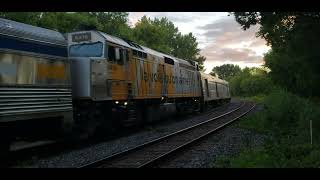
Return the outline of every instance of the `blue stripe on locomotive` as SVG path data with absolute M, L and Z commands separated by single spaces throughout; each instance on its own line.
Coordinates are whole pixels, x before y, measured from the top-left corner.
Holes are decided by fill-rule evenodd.
M 68 55 L 67 51 L 67 47 L 65 46 L 52 45 L 48 45 L 43 43 L 37 43 L 29 41 L 24 41 L 14 38 L 2 36 L 0 36 L 0 48 L 7 49 L 17 50 L 22 51 L 37 53 L 50 55 L 57 56 L 67 57 Z

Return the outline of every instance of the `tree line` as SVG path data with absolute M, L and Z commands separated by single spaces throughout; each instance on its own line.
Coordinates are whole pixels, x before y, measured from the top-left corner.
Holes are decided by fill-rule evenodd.
M 275 84 L 276 84 L 287 90 L 299 95 L 308 97 L 320 95 L 320 84 L 318 83 L 320 79 L 320 73 L 319 69 L 320 65 L 320 55 L 319 51 L 320 43 L 320 12 L 236 12 L 231 14 L 233 14 L 237 22 L 242 26 L 243 30 L 250 28 L 253 25 L 259 24 L 261 26 L 256 35 L 264 38 L 271 47 L 271 50 L 264 56 L 265 66 L 272 70 L 268 74 Z
M 236 20 L 242 27 L 245 30 L 256 24 L 261 25 L 257 35 L 265 39 L 272 49 L 264 56 L 265 68 L 245 68 L 241 70 L 239 67 L 232 65 L 225 65 L 213 68 L 213 72 L 229 79 L 231 90 L 234 96 L 240 96 L 250 100 L 263 104 L 262 109 L 251 116 L 246 117 L 240 122 L 239 126 L 266 135 L 266 140 L 261 146 L 253 147 L 248 145 L 242 150 L 240 154 L 220 160 L 218 167 L 313 167 L 320 167 L 320 123 L 319 119 L 320 115 L 319 97 L 320 93 L 319 49 L 320 45 L 320 12 L 238 12 L 234 13 Z
M 320 70 L 320 55 L 319 51 L 320 43 L 320 12 L 234 12 L 233 14 L 236 20 L 242 27 L 244 31 L 254 25 L 260 25 L 260 28 L 256 35 L 265 39 L 267 44 L 271 46 L 271 50 L 264 56 L 265 65 L 263 65 L 271 71 L 267 75 L 273 82 L 276 85 L 301 96 L 308 97 L 319 97 L 320 93 Z M 239 67 L 232 65 L 223 65 L 212 70 L 211 74 L 214 75 L 218 74 L 222 78 L 234 77 L 241 72 Z
M 151 19 L 144 16 L 136 23 L 134 27 L 130 27 L 128 18 L 129 14 L 126 12 L 75 12 L 71 13 L 65 12 L 0 12 L 0 17 L 24 23 L 33 25 L 58 31 L 63 33 L 88 29 L 95 29 L 117 37 L 128 39 L 142 45 L 173 56 L 183 59 L 197 61 L 199 64 L 200 71 L 204 68 L 203 63 L 206 59 L 205 57 L 200 55 L 200 50 L 198 47 L 198 43 L 195 37 L 192 33 L 186 34 L 182 34 L 174 24 L 166 18 L 157 18 Z

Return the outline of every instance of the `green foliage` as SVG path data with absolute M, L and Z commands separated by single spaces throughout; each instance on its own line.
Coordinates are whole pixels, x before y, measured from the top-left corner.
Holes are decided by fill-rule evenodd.
M 265 121 L 266 117 L 265 113 L 256 113 L 252 115 L 247 117 L 239 123 L 239 127 L 252 130 L 258 133 L 266 133 L 268 132 L 266 128 L 262 122 Z
M 204 66 L 204 62 L 206 59 L 206 57 L 201 55 L 198 55 L 195 60 L 197 63 L 198 61 L 199 70 L 204 72 L 205 71 Z
M 168 54 L 172 54 L 173 48 L 170 44 L 170 42 L 171 44 L 175 34 L 178 33 L 178 29 L 174 26 L 172 22 L 165 18 L 163 18 L 160 20 L 156 18 L 153 20 L 150 19 L 145 16 L 143 16 L 136 25 L 134 29 L 133 30 L 134 37 L 135 39 L 138 43 L 156 50 L 161 51 Z
M 90 17 L 97 19 L 97 23 L 99 24 L 99 30 L 108 34 L 129 39 L 132 37 L 131 30 L 127 23 L 128 21 L 128 16 L 129 14 L 125 12 L 92 12 L 88 13 Z
M 263 98 L 264 110 L 251 116 L 245 118 L 239 122 L 239 126 L 243 128 L 248 128 L 256 131 L 256 132 L 266 134 L 268 138 L 263 147 L 256 149 L 244 149 L 242 153 L 234 157 L 222 157 L 218 162 L 218 166 L 223 167 L 305 167 L 320 167 L 320 153 L 319 149 L 320 145 L 320 122 L 318 117 L 320 117 L 320 107 L 308 100 L 297 96 L 282 89 L 278 88 L 274 88 L 268 95 Z M 310 120 L 313 120 L 313 145 L 310 144 Z
M 239 66 L 238 65 L 228 64 L 224 64 L 220 66 L 218 66 L 213 68 L 211 73 L 210 74 L 214 76 L 217 74 L 220 78 L 224 79 L 228 79 L 237 75 L 242 72 L 241 71 L 241 70 Z
M 249 101 L 254 101 L 252 102 L 259 103 L 260 104 L 264 102 L 264 98 L 265 99 L 267 95 L 263 94 L 259 94 L 257 95 L 256 95 L 248 97 L 242 97 L 241 99 Z
M 263 97 L 264 111 L 250 117 L 242 122 L 258 129 L 264 128 L 263 132 L 264 131 L 268 131 L 269 134 L 275 137 L 284 137 L 288 139 L 292 142 L 308 142 L 310 137 L 309 136 L 309 121 L 313 119 L 313 127 L 315 130 L 320 129 L 320 122 L 317 117 L 320 117 L 320 108 L 316 105 L 310 101 L 288 92 L 282 89 L 278 88 L 274 88 L 269 95 L 264 98 Z M 320 143 L 319 135 L 320 131 L 314 131 L 314 141 Z
M 134 40 L 143 45 L 159 51 L 183 59 L 197 61 L 199 65 L 200 70 L 203 70 L 203 62 L 207 59 L 203 56 L 200 56 L 200 49 L 198 49 L 198 44 L 195 38 L 192 33 L 187 34 L 183 35 L 179 32 L 178 28 L 171 22 L 166 18 L 162 18 L 160 19 L 156 18 L 152 20 L 144 15 L 135 26 L 133 29 L 133 36 Z
M 90 27 L 109 34 L 115 36 L 132 40 L 140 44 L 148 47 L 182 59 L 198 61 L 200 70 L 203 70 L 203 63 L 206 59 L 205 57 L 200 55 L 200 49 L 198 49 L 198 43 L 192 33 L 182 35 L 172 22 L 165 18 L 151 20 L 144 15 L 134 28 L 130 28 L 128 24 L 128 12 L 75 12 L 71 13 L 63 12 L 0 12 L 0 17 L 9 19 L 24 23 L 42 27 L 59 31 L 63 33 L 82 30 L 87 27 Z
M 320 155 L 319 146 L 311 146 L 307 144 L 286 147 L 287 144 L 278 145 L 274 144 L 270 144 L 264 147 L 256 149 L 246 149 L 241 152 L 238 156 L 232 157 L 220 157 L 215 164 L 216 164 L 216 167 L 221 167 L 244 168 L 313 168 L 320 167 Z
M 230 162 L 230 166 L 232 167 L 239 168 L 259 168 L 274 167 L 274 163 L 275 163 L 279 160 L 272 156 L 271 156 L 263 150 L 249 150 L 242 152 L 239 157 L 234 159 Z
M 38 23 L 41 18 L 41 12 L 0 12 L 0 17 L 13 20 L 20 22 L 25 23 L 32 25 L 38 25 Z
M 294 93 L 307 97 L 320 95 L 320 84 L 315 82 L 319 82 L 320 76 L 319 66 L 320 66 L 318 48 L 320 45 L 320 12 L 251 12 L 249 13 L 243 12 L 234 13 L 236 20 L 243 28 L 245 30 L 256 24 L 261 24 L 260 29 L 257 35 L 263 37 L 272 47 L 272 51 L 267 54 L 265 58 L 265 63 L 267 67 L 271 69 L 270 77 L 278 85 Z
M 266 71 L 262 69 L 256 68 L 246 68 L 242 70 L 241 70 L 234 76 L 229 78 L 231 93 L 232 95 L 239 96 L 253 96 L 261 94 L 266 94 L 270 92 L 274 86 L 272 81 L 271 80 L 267 75 Z

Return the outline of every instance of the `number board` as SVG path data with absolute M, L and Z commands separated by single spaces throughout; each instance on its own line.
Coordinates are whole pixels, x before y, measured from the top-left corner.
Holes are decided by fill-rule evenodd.
M 91 40 L 91 33 L 87 32 L 89 33 L 87 33 L 73 34 L 72 37 L 72 41 L 74 42 L 89 41 Z

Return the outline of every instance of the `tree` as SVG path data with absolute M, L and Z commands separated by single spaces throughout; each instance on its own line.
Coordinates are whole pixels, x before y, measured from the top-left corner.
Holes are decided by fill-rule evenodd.
M 175 27 L 173 23 L 166 18 L 156 18 L 152 20 L 144 15 L 139 21 L 134 28 L 130 28 L 128 24 L 128 13 L 124 12 L 76 12 L 72 13 L 64 12 L 38 12 L 34 13 L 28 12 L 0 12 L 0 17 L 1 17 L 29 24 L 59 31 L 63 33 L 88 29 L 90 27 L 114 36 L 131 40 L 148 47 L 167 54 L 183 59 L 197 61 L 199 65 L 200 70 L 203 70 L 203 63 L 206 58 L 200 55 L 200 51 L 198 48 L 198 43 L 192 33 L 184 35 L 180 33 L 177 27 Z
M 42 27 L 59 31 L 64 33 L 67 32 L 82 30 L 86 27 L 94 27 L 98 30 L 102 31 L 115 36 L 127 37 L 128 39 L 130 36 L 130 28 L 127 23 L 128 21 L 128 13 L 120 12 L 75 12 L 73 13 L 63 12 L 5 12 L 0 12 L 0 17 L 24 23 Z
M 205 71 L 204 66 L 204 62 L 206 59 L 207 58 L 201 55 L 200 55 L 194 60 L 198 62 L 199 70 L 201 71 Z
M 174 38 L 178 32 L 178 29 L 174 26 L 172 22 L 165 18 L 161 18 L 161 19 L 156 18 L 153 20 L 150 19 L 145 16 L 143 16 L 137 23 L 133 30 L 134 38 L 134 40 L 143 45 L 161 52 L 168 54 L 172 54 L 173 48 L 174 47 L 170 44 L 173 44 Z
M 174 47 L 173 48 L 172 54 L 177 57 L 184 59 L 196 59 L 196 57 L 199 53 L 201 51 L 197 48 L 198 44 L 196 38 L 190 33 L 186 35 L 182 35 L 180 32 L 176 37 L 173 42 Z
M 96 19 L 98 24 L 98 28 L 97 29 L 108 34 L 112 35 L 129 39 L 132 38 L 132 33 L 130 28 L 127 22 L 128 22 L 128 15 L 130 15 L 126 12 L 89 12 L 88 15 Z
M 292 92 L 305 96 L 320 96 L 320 84 L 315 82 L 319 82 L 320 78 L 320 74 L 319 70 L 320 64 L 319 60 L 320 54 L 318 53 L 320 45 L 320 12 L 253 12 L 249 13 L 245 12 L 236 12 L 238 13 L 233 13 L 237 22 L 242 26 L 245 31 L 253 25 L 259 24 L 260 28 L 257 36 L 263 37 L 273 49 L 265 56 L 265 66 L 270 68 L 271 72 L 269 73 L 273 81 Z
M 38 25 L 39 21 L 41 18 L 42 13 L 40 12 L 0 12 L 0 17 L 12 20 L 19 22 L 28 24 L 33 25 Z
M 224 79 L 228 79 L 240 73 L 241 71 L 240 67 L 237 65 L 229 64 L 225 64 L 223 65 L 214 67 L 212 70 L 212 72 L 210 74 L 214 76 L 215 75 L 217 74 L 220 78 Z
M 54 29 L 61 32 L 65 33 L 75 31 L 83 30 L 84 25 L 85 26 L 91 26 L 96 27 L 96 26 L 100 27 L 97 21 L 94 17 L 92 17 L 85 13 L 81 12 L 74 13 L 56 12 L 45 12 L 42 17 L 39 23 L 39 26 L 45 27 L 50 29 Z
M 200 49 L 198 49 L 198 44 L 196 38 L 191 33 L 184 35 L 180 33 L 177 27 L 171 22 L 166 18 L 162 18 L 160 19 L 156 18 L 153 20 L 144 16 L 138 21 L 138 22 L 133 30 L 133 36 L 136 41 L 142 45 L 146 46 L 159 51 L 182 59 L 189 60 L 198 61 L 200 70 L 203 70 L 203 63 L 206 58 L 200 55 Z
M 228 79 L 229 82 L 232 95 L 239 96 L 253 96 L 257 95 L 266 94 L 270 92 L 274 87 L 273 83 L 268 75 L 267 71 L 264 69 L 259 67 L 259 68 L 255 67 L 251 68 L 247 67 L 238 72 L 233 76 L 229 76 Z

